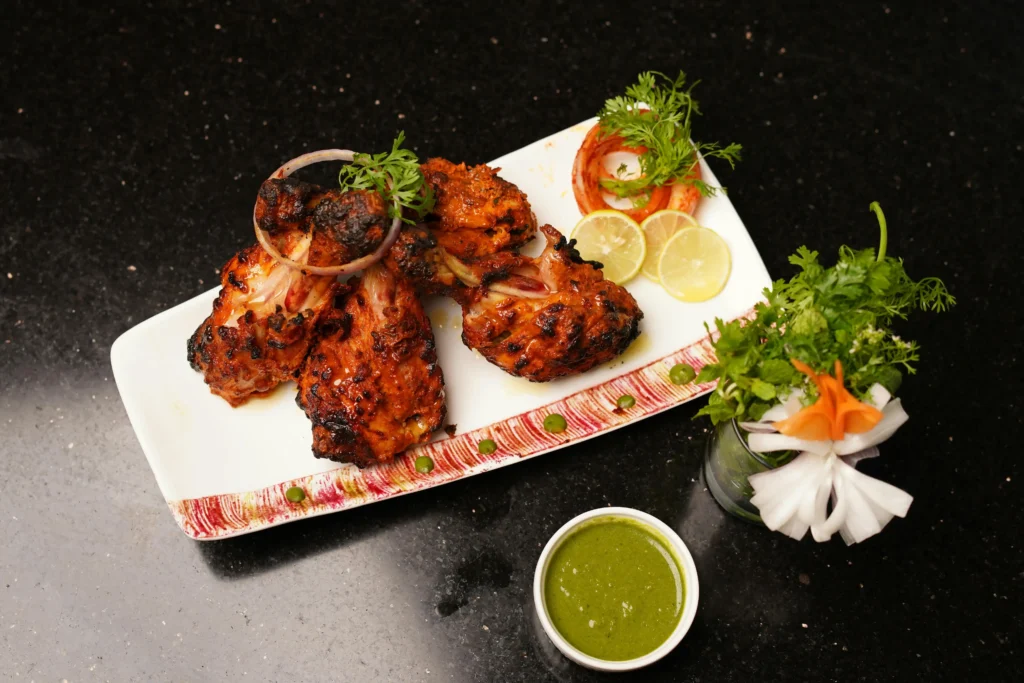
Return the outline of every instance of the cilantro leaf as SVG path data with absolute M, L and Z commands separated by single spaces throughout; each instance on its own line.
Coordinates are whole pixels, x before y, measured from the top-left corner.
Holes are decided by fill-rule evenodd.
M 637 207 L 646 204 L 653 189 L 671 183 L 683 183 L 696 187 L 703 196 L 712 196 L 720 189 L 707 184 L 693 173 L 701 157 L 722 159 L 732 167 L 741 159 L 742 146 L 734 143 L 722 147 L 718 142 L 706 143 L 693 141 L 691 131 L 692 118 L 700 113 L 698 103 L 691 95 L 696 82 L 687 86 L 687 76 L 682 71 L 674 80 L 659 72 L 642 72 L 637 82 L 626 89 L 625 95 L 608 99 L 599 114 L 599 122 L 605 135 L 616 135 L 622 137 L 627 146 L 646 148 L 638 157 L 640 175 L 626 179 L 621 172 L 614 177 L 601 180 L 602 188 L 619 196 L 631 198 Z
M 339 173 L 339 184 L 343 190 L 372 190 L 378 192 L 388 206 L 389 214 L 392 218 L 401 217 L 404 222 L 412 224 L 416 221 L 404 215 L 403 209 L 408 210 L 417 218 L 422 218 L 433 208 L 435 200 L 432 189 L 425 181 L 419 166 L 418 158 L 412 151 L 401 148 L 405 138 L 404 131 L 400 131 L 393 143 L 391 151 L 373 155 L 357 153 L 350 164 L 343 167 Z
M 718 362 L 706 365 L 697 379 L 702 382 L 719 381 L 706 407 L 697 414 L 710 416 L 714 423 L 740 417 L 758 420 L 771 405 L 794 389 L 802 388 L 809 402 L 816 398 L 816 387 L 792 367 L 791 359 L 800 359 L 817 372 L 832 372 L 837 359 L 843 364 L 845 386 L 860 399 L 868 397 L 871 386 L 878 382 L 893 394 L 898 389 L 905 374 L 913 374 L 920 354 L 917 342 L 904 340 L 892 332 L 891 325 L 915 310 L 942 311 L 955 304 L 955 299 L 937 277 L 915 281 L 906 273 L 902 260 L 886 255 L 887 229 L 880 207 L 873 203 L 881 235 L 879 248 L 856 250 L 843 246 L 834 265 L 826 267 L 819 262 L 819 254 L 802 245 L 788 260 L 797 270 L 789 280 L 776 280 L 764 293 L 764 301 L 755 306 L 752 318 L 742 321 L 714 320 L 717 337 L 711 336 Z

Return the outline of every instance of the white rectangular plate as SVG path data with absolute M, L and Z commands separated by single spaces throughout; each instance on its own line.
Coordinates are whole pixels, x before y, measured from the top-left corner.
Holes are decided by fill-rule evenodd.
M 141 323 L 118 338 L 110 351 L 114 376 L 129 417 L 162 492 L 184 532 L 195 539 L 222 538 L 305 517 L 345 509 L 452 481 L 547 452 L 641 419 L 705 393 L 711 386 L 676 386 L 667 381 L 668 369 L 677 362 L 689 362 L 696 370 L 713 359 L 703 323 L 716 318 L 731 319 L 747 314 L 771 282 L 759 254 L 727 196 L 720 195 L 701 200 L 695 217 L 726 240 L 732 255 L 732 273 L 723 291 L 707 303 L 682 303 L 641 275 L 626 285 L 645 313 L 640 336 L 622 357 L 579 376 L 537 385 L 508 375 L 462 344 L 460 308 L 451 301 L 436 298 L 425 302 L 433 327 L 447 391 L 448 424 L 458 425 L 455 438 L 441 432 L 414 452 L 432 456 L 436 466 L 430 474 L 418 474 L 412 465 L 415 455 L 364 470 L 312 457 L 310 423 L 295 403 L 295 385 L 290 383 L 237 409 L 210 393 L 201 376 L 188 366 L 184 343 L 208 314 L 218 290 L 211 290 Z M 588 121 L 536 142 L 490 163 L 527 194 L 540 224 L 549 223 L 568 235 L 580 217 L 570 185 L 574 155 L 595 120 Z M 568 431 L 554 436 L 541 428 L 544 415 L 557 411 L 568 419 Z M 615 411 L 615 399 L 626 392 L 636 397 L 637 405 L 628 411 Z M 308 494 L 302 503 L 289 503 L 283 491 L 297 484 Z M 478 440 L 494 438 L 499 450 L 490 456 L 477 453 Z M 703 178 L 712 185 L 718 181 L 702 160 Z

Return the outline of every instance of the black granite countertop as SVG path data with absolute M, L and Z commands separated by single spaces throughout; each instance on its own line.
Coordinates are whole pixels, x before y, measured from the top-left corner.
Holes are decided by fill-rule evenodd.
M 610 504 L 645 509 L 676 528 L 694 552 L 701 579 L 700 613 L 683 645 L 643 676 L 665 681 L 855 681 L 1022 680 L 1021 398 L 1022 327 L 1019 280 L 1022 155 L 1022 14 L 1009 3 L 936 3 L 925 9 L 882 3 L 825 3 L 817 10 L 747 1 L 644 5 L 593 3 L 582 13 L 563 3 L 369 3 L 152 3 L 114 2 L 101 11 L 14 0 L 0 16 L 0 618 L 0 679 L 14 681 L 583 681 L 603 679 L 556 656 L 535 629 L 530 598 L 534 562 L 549 534 L 578 512 Z M 690 404 L 589 442 L 439 489 L 222 542 L 192 542 L 174 525 L 112 382 L 108 353 L 115 338 L 136 323 L 212 287 L 218 267 L 252 236 L 246 225 L 257 186 L 271 168 L 299 151 L 337 145 L 376 151 L 402 127 L 419 152 L 481 163 L 588 117 L 645 68 L 699 77 L 703 137 L 743 143 L 747 158 L 723 179 L 774 277 L 789 273 L 786 256 L 804 242 L 831 256 L 841 243 L 872 244 L 876 233 L 867 203 L 880 200 L 890 221 L 890 252 L 903 256 L 911 274 L 942 276 L 960 301 L 948 315 L 918 317 L 901 329 L 922 344 L 922 371 L 900 390 L 912 419 L 866 469 L 916 496 L 908 517 L 861 545 L 799 543 L 725 516 L 702 486 L 698 469 L 707 427 Z

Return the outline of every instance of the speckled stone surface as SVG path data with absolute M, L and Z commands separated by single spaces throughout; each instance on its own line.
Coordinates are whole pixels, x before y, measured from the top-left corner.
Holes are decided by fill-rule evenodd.
M 1009 3 L 937 3 L 926 9 L 870 3 L 824 3 L 819 11 L 749 2 L 628 5 L 596 3 L 580 14 L 565 4 L 346 3 L 335 8 L 236 2 L 217 8 L 182 3 L 118 3 L 96 12 L 18 1 L 5 4 L 0 21 L 0 628 L 0 679 L 14 681 L 601 681 L 553 652 L 534 626 L 529 591 L 538 550 L 556 528 L 581 511 L 610 504 L 643 508 L 676 528 L 693 550 L 702 580 L 700 609 L 691 633 L 673 654 L 644 673 L 646 681 L 851 681 L 1022 680 L 1021 398 L 1020 239 L 1022 154 L 1021 14 Z M 890 252 L 904 256 L 911 274 L 943 276 L 960 301 L 943 317 L 922 316 L 902 328 L 923 345 L 922 371 L 901 390 L 912 420 L 866 468 L 916 496 L 909 515 L 863 545 L 799 543 L 723 516 L 697 474 L 706 427 L 689 405 L 576 447 L 429 492 L 210 545 L 190 541 L 174 525 L 120 403 L 109 369 L 110 343 L 127 328 L 212 286 L 218 266 L 252 238 L 248 220 L 258 182 L 284 159 L 317 147 L 382 150 L 401 127 L 420 153 L 484 162 L 594 114 L 603 101 L 648 68 L 687 71 L 702 80 L 700 137 L 742 142 L 747 159 L 723 179 L 774 277 L 788 274 L 786 256 L 802 242 L 831 255 L 840 244 L 873 245 L 876 232 L 867 204 L 879 199 L 891 225 Z

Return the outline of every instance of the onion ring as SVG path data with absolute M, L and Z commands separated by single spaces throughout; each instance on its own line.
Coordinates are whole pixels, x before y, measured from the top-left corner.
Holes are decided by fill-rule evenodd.
M 334 266 L 313 266 L 296 261 L 285 256 L 273 245 L 267 232 L 260 227 L 256 219 L 254 206 L 253 223 L 258 241 L 262 248 L 276 261 L 291 268 L 299 270 L 305 274 L 332 276 L 346 275 L 366 268 L 380 261 L 398 238 L 401 226 L 401 208 L 396 198 L 394 204 L 396 215 L 388 232 L 376 250 L 370 254 L 345 264 Z M 268 179 L 282 179 L 307 166 L 326 161 L 352 161 L 355 155 L 351 150 L 327 149 L 304 154 L 285 163 L 272 174 Z

